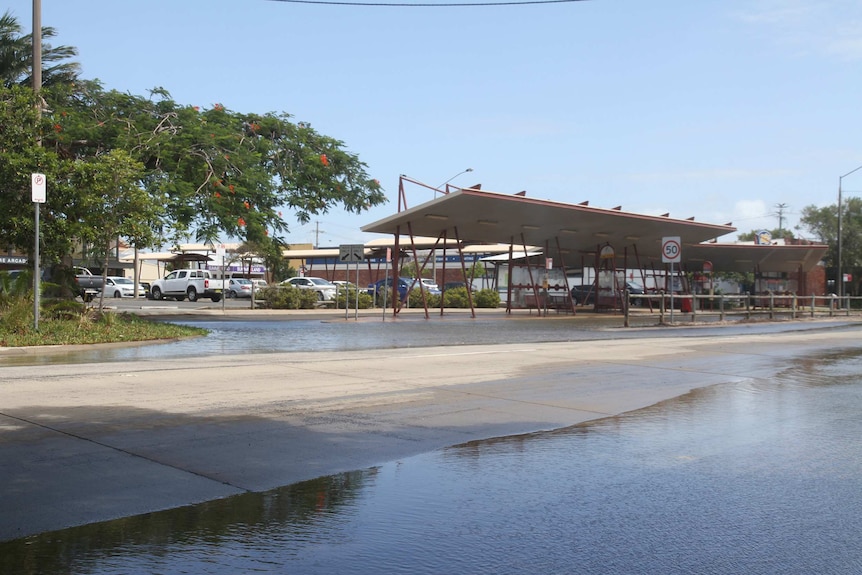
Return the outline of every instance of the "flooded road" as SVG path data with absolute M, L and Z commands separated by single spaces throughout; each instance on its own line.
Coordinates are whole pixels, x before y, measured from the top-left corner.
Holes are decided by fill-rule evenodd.
M 393 318 L 365 317 L 357 321 L 331 316 L 321 319 L 290 319 L 262 317 L 254 320 L 242 319 L 176 316 L 166 319 L 172 323 L 197 326 L 211 330 L 208 336 L 187 340 L 126 346 L 91 346 L 69 350 L 59 349 L 37 354 L 0 354 L 0 365 L 26 365 L 134 361 L 138 360 L 209 356 L 229 354 L 325 351 L 341 351 L 514 343 L 565 342 L 687 336 L 696 337 L 780 333 L 799 330 L 852 329 L 858 322 L 835 318 L 829 320 L 738 323 L 728 325 L 656 326 L 654 318 L 641 319 L 642 327 L 623 328 L 621 316 L 583 314 L 577 317 L 559 317 L 545 318 L 517 316 L 511 317 L 471 318 L 460 315 L 425 320 L 421 315 Z
M 250 493 L 202 504 L 58 531 L 0 544 L 0 572 L 22 574 L 234 574 L 238 573 L 343 574 L 560 574 L 577 573 L 626 574 L 846 574 L 862 572 L 862 550 L 856 538 L 862 527 L 862 354 L 832 353 L 791 361 L 778 375 L 703 388 L 651 407 L 555 431 L 475 441 L 365 469 L 329 476 L 262 493 Z

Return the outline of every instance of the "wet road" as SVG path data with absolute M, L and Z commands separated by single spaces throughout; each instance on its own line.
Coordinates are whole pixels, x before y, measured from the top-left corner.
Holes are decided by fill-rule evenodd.
M 519 343 L 602 341 L 643 338 L 731 336 L 778 333 L 815 329 L 841 329 L 859 324 L 859 317 L 767 322 L 707 323 L 696 325 L 658 325 L 658 315 L 633 316 L 630 328 L 623 328 L 624 318 L 618 314 L 579 313 L 575 316 L 553 314 L 545 318 L 520 312 L 508 315 L 502 310 L 477 310 L 477 318 L 471 318 L 468 310 L 425 318 L 421 310 L 410 310 L 396 317 L 378 310 L 361 310 L 358 317 L 334 310 L 307 310 L 287 311 L 247 310 L 248 300 L 230 300 L 235 306 L 222 312 L 218 304 L 205 303 L 136 301 L 124 298 L 118 305 L 120 311 L 131 311 L 163 321 L 198 326 L 211 330 L 208 336 L 188 340 L 128 345 L 43 348 L 37 351 L 20 349 L 0 351 L 0 365 L 35 365 L 69 363 L 113 362 L 238 354 L 325 351 L 348 351 L 439 346 L 485 345 Z
M 543 329 L 561 330 L 566 321 L 500 320 L 476 324 L 472 320 L 444 321 L 354 322 L 351 339 L 359 342 L 357 350 L 250 353 L 200 353 L 205 338 L 136 350 L 185 349 L 180 353 L 120 361 L 118 348 L 106 349 L 109 360 L 0 366 L 0 509 L 0 539 L 180 506 L 246 492 L 256 492 L 328 474 L 357 469 L 472 440 L 559 428 L 641 408 L 681 395 L 695 388 L 770 376 L 785 368 L 789 359 L 860 346 L 859 325 L 823 322 L 759 325 L 759 334 L 738 325 L 716 336 L 697 329 L 597 330 L 605 339 L 528 342 L 526 333 L 537 339 L 550 337 Z M 261 328 L 307 332 L 347 327 L 347 322 L 251 322 Z M 450 346 L 389 348 L 382 337 L 395 332 L 417 345 L 445 333 Z M 480 334 L 488 338 L 520 337 L 517 343 L 475 344 Z M 255 345 L 277 347 L 262 336 Z

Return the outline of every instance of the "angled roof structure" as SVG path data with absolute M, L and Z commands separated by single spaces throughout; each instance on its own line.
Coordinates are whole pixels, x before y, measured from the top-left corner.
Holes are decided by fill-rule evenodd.
M 573 204 L 479 190 L 475 187 L 456 190 L 362 227 L 363 232 L 458 239 L 464 244 L 511 244 L 541 247 L 546 254 L 567 267 L 594 266 L 599 252 L 607 245 L 613 246 L 618 267 L 625 265 L 632 267 L 662 266 L 662 239 L 668 237 L 679 237 L 682 245 L 682 269 L 700 270 L 704 260 L 712 261 L 715 271 L 751 271 L 759 267 L 760 271 L 807 271 L 819 262 L 826 250 L 826 246 L 766 246 L 708 243 L 737 230 L 730 224 L 721 225 L 696 222 L 693 218 L 683 219 L 672 218 L 668 215 L 652 216 L 622 211 L 621 207 L 609 209 L 588 206 L 588 202 Z

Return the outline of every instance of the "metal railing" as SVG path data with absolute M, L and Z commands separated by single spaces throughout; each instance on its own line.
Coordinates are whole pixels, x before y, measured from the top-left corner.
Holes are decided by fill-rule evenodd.
M 744 321 L 758 319 L 793 319 L 862 315 L 862 297 L 829 295 L 823 296 L 798 296 L 794 294 L 775 293 L 757 294 L 722 294 L 714 295 L 692 294 L 672 294 L 659 292 L 646 294 L 628 294 L 624 314 L 627 328 L 632 319 L 646 317 L 654 319 L 657 314 L 659 323 Z M 637 307 L 629 304 L 637 299 L 643 303 Z

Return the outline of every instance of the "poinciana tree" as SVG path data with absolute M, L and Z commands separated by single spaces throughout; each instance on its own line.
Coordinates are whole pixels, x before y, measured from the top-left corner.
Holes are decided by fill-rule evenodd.
M 213 242 L 225 236 L 256 245 L 269 258 L 279 257 L 283 234 L 289 229 L 281 210 L 289 211 L 302 223 L 339 206 L 356 214 L 387 201 L 378 181 L 368 177 L 366 166 L 338 140 L 318 133 L 306 123 L 294 123 L 288 114 L 235 113 L 218 103 L 203 107 L 178 104 L 165 89 L 154 89 L 147 97 L 105 89 L 97 82 L 77 80 L 78 65 L 67 60 L 76 53 L 75 48 L 43 46 L 44 73 L 39 116 L 33 92 L 26 89 L 32 57 L 32 35 L 23 35 L 17 22 L 7 11 L 0 20 L 0 148 L 5 162 L 0 163 L 0 189 L 5 195 L 0 207 L 0 243 L 30 252 L 33 232 L 30 201 L 30 173 L 45 172 L 48 180 L 48 201 L 44 207 L 46 258 L 56 260 L 69 251 L 72 241 L 90 239 L 94 201 L 98 202 L 104 187 L 81 185 L 80 166 L 96 166 L 112 152 L 119 151 L 142 167 L 135 184 L 152 204 L 140 214 L 120 215 L 138 223 L 134 236 L 124 236 L 138 247 L 176 243 L 194 236 L 198 241 Z M 43 28 L 43 37 L 54 36 L 54 29 Z
M 301 222 L 340 206 L 353 214 L 387 201 L 378 182 L 369 177 L 357 156 L 345 150 L 341 141 L 317 133 L 309 125 L 292 123 L 286 114 L 240 114 L 215 104 L 203 109 L 174 102 L 165 90 L 154 90 L 148 98 L 102 88 L 96 81 L 54 86 L 41 92 L 48 106 L 39 120 L 33 112 L 33 95 L 23 88 L 0 88 L 0 132 L 15 136 L 0 143 L 17 161 L 0 169 L 0 184 L 18 199 L 17 205 L 0 204 L 0 224 L 22 218 L 23 226 L 1 226 L 0 241 L 28 251 L 33 229 L 28 224 L 29 173 L 40 170 L 48 175 L 49 189 L 46 217 L 63 231 L 59 238 L 86 238 L 87 206 L 94 191 L 73 183 L 74 162 L 121 150 L 142 166 L 138 183 L 160 216 L 149 220 L 153 234 L 139 234 L 139 238 L 152 238 L 150 245 L 179 242 L 190 237 L 209 243 L 226 236 L 254 243 L 275 257 L 288 227 L 283 211 L 291 212 Z M 35 145 L 34 133 L 41 134 L 41 147 Z M 48 252 L 56 256 L 63 242 Z
M 209 243 L 227 235 L 259 245 L 280 244 L 280 236 L 289 229 L 282 212 L 289 209 L 301 223 L 338 206 L 354 214 L 387 201 L 378 181 L 370 178 L 358 156 L 345 150 L 342 142 L 315 132 L 309 125 L 293 123 L 287 114 L 244 114 L 231 111 L 218 103 L 205 108 L 177 104 L 164 89 L 154 90 L 148 98 L 104 90 L 95 82 L 83 82 L 68 90 L 55 90 L 49 98 L 51 111 L 45 118 L 43 145 L 55 151 L 60 158 L 76 158 L 99 154 L 112 149 L 124 149 L 145 167 L 141 184 L 154 201 L 165 207 L 159 231 L 169 243 L 191 236 Z

